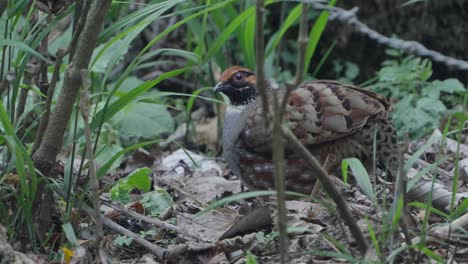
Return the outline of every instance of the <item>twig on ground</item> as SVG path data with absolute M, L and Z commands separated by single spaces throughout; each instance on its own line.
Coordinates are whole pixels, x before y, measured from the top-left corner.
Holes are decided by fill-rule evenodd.
M 109 218 L 102 215 L 100 215 L 100 218 L 103 224 L 113 230 L 119 233 L 128 237 L 132 238 L 134 242 L 144 247 L 149 250 L 154 254 L 161 260 L 165 258 L 167 251 L 167 250 L 152 243 L 146 240 L 139 235 L 134 233 L 127 229 L 114 222 L 110 219 Z M 94 209 L 88 208 L 89 210 L 93 210 Z
M 465 214 L 446 225 L 435 227 L 432 232 L 429 232 L 429 234 L 433 234 L 424 240 L 427 242 L 436 241 L 441 237 L 444 238 L 449 238 L 454 236 L 455 235 L 451 232 L 456 232 L 460 231 L 465 232 L 468 226 L 468 213 L 465 213 Z M 414 244 L 417 244 L 421 242 L 422 238 L 423 237 L 419 236 L 414 238 L 410 241 Z
M 310 170 L 316 172 L 316 176 L 321 183 L 322 187 L 333 200 L 337 206 L 337 210 L 350 230 L 355 239 L 361 253 L 364 255 L 368 247 L 367 241 L 359 228 L 351 211 L 342 195 L 333 184 L 324 168 L 321 167 L 319 163 L 315 158 L 287 127 L 283 126 L 282 132 L 288 143 L 305 161 Z
M 437 167 L 437 172 L 441 175 L 450 178 L 450 179 L 453 178 L 453 173 L 450 172 L 439 167 Z M 426 167 L 431 165 L 431 163 L 429 163 L 421 159 L 416 159 L 416 163 L 423 167 Z M 407 159 L 408 160 L 411 156 L 409 154 L 405 154 L 405 159 Z
M 124 207 L 120 205 L 111 202 L 104 198 L 103 199 L 104 203 L 109 206 L 118 210 L 126 214 L 143 221 L 157 226 L 164 229 L 178 233 L 178 234 L 204 242 L 213 242 L 205 238 L 192 234 L 186 230 L 174 225 L 165 222 L 155 218 L 151 218 L 144 215 L 139 214 Z

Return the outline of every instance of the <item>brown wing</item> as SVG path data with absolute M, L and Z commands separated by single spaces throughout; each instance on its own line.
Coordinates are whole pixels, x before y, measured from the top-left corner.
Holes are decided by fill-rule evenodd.
M 290 93 L 286 109 L 284 122 L 305 145 L 311 145 L 329 142 L 349 135 L 357 131 L 365 125 L 369 117 L 374 115 L 389 108 L 389 104 L 380 96 L 370 91 L 359 88 L 354 86 L 341 84 L 334 81 L 320 80 L 318 81 L 306 82 Z M 264 129 L 260 121 L 262 117 L 262 108 L 260 103 L 256 103 L 248 112 L 243 138 L 246 145 L 251 147 L 258 148 L 269 141 L 271 132 Z

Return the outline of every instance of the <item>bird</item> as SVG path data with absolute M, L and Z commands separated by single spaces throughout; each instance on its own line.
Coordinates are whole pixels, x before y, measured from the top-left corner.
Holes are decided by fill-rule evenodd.
M 374 92 L 365 89 L 331 80 L 304 81 L 288 94 L 282 122 L 323 165 L 328 155 L 334 154 L 337 169 L 344 158 L 358 158 L 369 169 L 373 167 L 375 153 L 375 163 L 379 164 L 392 177 L 396 177 L 398 165 L 397 136 L 390 117 L 391 106 L 385 98 Z M 262 101 L 256 86 L 257 80 L 254 71 L 242 66 L 231 66 L 222 73 L 219 81 L 214 88 L 215 92 L 223 93 L 230 101 L 224 116 L 222 147 L 225 160 L 233 173 L 238 176 L 249 190 L 274 189 L 272 150 L 272 131 L 265 126 Z M 310 170 L 305 161 L 285 142 L 285 186 L 288 191 L 310 194 L 316 181 L 315 172 Z M 271 106 L 273 101 L 273 89 L 271 83 L 266 81 L 266 96 Z M 279 89 L 280 98 L 286 96 L 285 89 Z M 268 111 L 267 118 L 272 119 L 272 114 Z

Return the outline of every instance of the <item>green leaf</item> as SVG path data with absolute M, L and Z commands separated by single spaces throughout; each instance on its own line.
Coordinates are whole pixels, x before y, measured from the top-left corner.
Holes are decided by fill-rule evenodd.
M 113 244 L 121 247 L 124 246 L 130 246 L 134 239 L 126 236 L 121 235 L 123 236 L 118 236 L 118 237 L 114 239 Z
M 446 110 L 446 109 L 445 105 L 439 100 L 432 98 L 427 97 L 423 97 L 418 100 L 416 104 L 416 107 L 427 111 L 428 112 L 434 115 L 439 115 L 437 114 Z
M 148 192 L 151 186 L 151 182 L 150 177 L 152 173 L 151 169 L 145 167 L 136 170 L 126 177 L 118 181 L 110 190 L 111 198 L 114 201 L 120 202 L 122 204 L 127 204 L 131 201 L 130 198 L 130 192 L 135 188 L 136 188 L 144 192 Z
M 94 117 L 90 125 L 92 129 L 98 128 L 99 124 L 107 121 L 116 114 L 122 109 L 133 101 L 139 96 L 143 94 L 149 90 L 160 82 L 166 79 L 183 73 L 187 71 L 193 67 L 187 67 L 185 68 L 178 69 L 168 72 L 167 72 L 152 80 L 147 81 L 144 83 L 133 89 L 108 106 L 99 111 Z
M 107 45 L 102 44 L 95 48 L 92 57 L 92 61 L 96 61 L 92 64 L 91 71 L 101 73 L 106 73 L 106 69 L 108 65 L 111 60 L 116 54 L 116 49 L 120 49 L 121 53 L 118 54 L 121 56 L 116 57 L 116 62 L 122 59 L 126 53 L 129 47 L 129 43 L 124 41 L 120 39 L 118 39 L 106 48 Z M 98 59 L 97 58 L 98 55 L 100 55 Z
M 322 11 L 321 13 L 314 24 L 309 34 L 309 41 L 306 52 L 306 58 L 304 64 L 304 76 L 307 76 L 307 72 L 309 68 L 310 62 L 314 54 L 319 41 L 328 21 L 329 13 L 328 11 Z M 335 6 L 336 4 L 336 0 L 330 0 L 329 5 L 330 6 Z
M 438 263 L 443 263 L 445 262 L 443 257 L 435 252 L 426 247 L 419 247 L 420 250 L 427 256 L 431 259 L 435 260 Z
M 439 86 L 441 91 L 449 93 L 460 92 L 464 92 L 467 90 L 466 89 L 462 83 L 457 79 L 451 78 L 452 79 L 447 79 L 443 81 L 435 81 L 432 83 L 436 83 L 437 86 Z
M 422 177 L 428 173 L 433 170 L 436 170 L 440 164 L 441 164 L 448 160 L 448 158 L 449 157 L 445 156 L 436 161 L 435 163 L 429 164 L 431 165 L 425 167 L 415 175 L 407 182 L 406 191 L 407 192 L 409 192 L 414 186 Z
M 117 160 L 120 160 L 123 155 L 133 150 L 149 145 L 161 142 L 163 140 L 152 140 L 154 141 L 149 141 L 135 144 L 124 149 L 120 151 L 110 158 L 106 160 L 106 162 L 101 166 L 100 167 L 97 172 L 97 177 L 100 178 L 103 176 L 110 170 Z
M 164 105 L 138 102 L 132 102 L 126 106 L 113 117 L 111 121 L 120 132 L 125 136 L 130 136 L 149 139 L 157 137 L 162 133 L 171 132 L 174 130 L 174 121 Z
M 175 204 L 171 196 L 163 189 L 159 187 L 156 187 L 155 191 L 149 192 L 150 193 L 145 193 L 141 201 L 144 206 L 148 214 L 154 216 L 158 216 L 167 209 L 171 207 Z
M 356 180 L 359 186 L 366 195 L 374 202 L 376 201 L 376 196 L 372 187 L 371 181 L 369 176 L 365 168 L 361 162 L 361 161 L 355 158 L 347 158 L 342 161 L 342 163 L 346 163 L 350 166 Z
M 249 264 L 256 264 L 258 263 L 255 257 L 252 253 L 248 252 L 247 256 L 246 257 L 246 262 L 244 263 Z
M 122 82 L 118 91 L 116 94 L 117 95 L 125 96 L 125 93 L 129 93 L 130 92 L 137 87 L 143 84 L 145 82 L 135 76 L 130 76 L 127 78 Z M 110 86 L 114 87 L 115 84 L 114 83 Z
M 295 24 L 301 13 L 302 8 L 303 4 L 298 4 L 291 10 L 279 29 L 273 36 L 269 41 L 266 47 L 265 57 L 268 57 L 278 45 L 284 35 L 291 26 Z
M 243 40 L 244 42 L 242 46 L 243 48 L 243 52 L 245 56 L 246 66 L 254 70 L 255 64 L 255 16 L 250 16 L 246 21 L 243 30 L 244 36 Z
M 100 144 L 100 149 L 96 156 L 96 160 L 97 164 L 101 165 L 102 164 L 106 164 L 113 157 L 118 153 L 123 150 L 122 146 L 115 144 L 108 145 L 102 144 L 101 146 Z M 118 157 L 112 164 L 108 169 L 109 171 L 118 167 L 122 161 L 122 157 Z
M 21 41 L 4 39 L 0 37 L 0 47 L 3 46 L 10 46 L 31 54 L 41 59 L 42 60 L 46 61 L 48 60 L 39 53 Z
M 68 222 L 64 224 L 63 223 L 62 228 L 63 230 L 67 239 L 72 245 L 74 247 L 78 246 L 79 244 L 78 240 L 77 239 L 76 235 L 72 226 L 70 222 Z

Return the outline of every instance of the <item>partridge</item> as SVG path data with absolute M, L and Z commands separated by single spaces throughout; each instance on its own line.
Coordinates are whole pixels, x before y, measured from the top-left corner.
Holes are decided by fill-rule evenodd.
M 283 122 L 319 161 L 324 162 L 328 154 L 334 154 L 337 162 L 350 157 L 356 157 L 366 165 L 373 164 L 374 152 L 376 161 L 394 177 L 398 168 L 397 159 L 396 134 L 389 116 L 390 105 L 384 98 L 373 92 L 350 85 L 328 80 L 305 81 L 288 95 Z M 274 187 L 271 140 L 271 130 L 265 127 L 262 102 L 256 87 L 256 76 L 250 69 L 239 66 L 233 66 L 224 71 L 214 90 L 224 94 L 229 98 L 231 105 L 226 109 L 223 130 L 223 155 L 234 174 L 238 175 L 249 189 L 270 189 Z M 287 190 L 310 194 L 316 180 L 313 172 L 308 169 L 303 159 L 285 144 L 285 182 Z M 267 97 L 271 104 L 273 98 L 271 89 L 267 83 Z M 284 97 L 284 90 L 279 97 Z M 374 150 L 374 140 L 377 145 Z

